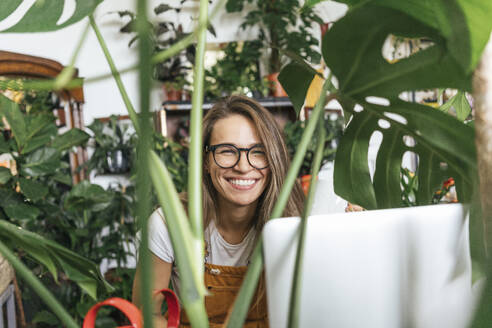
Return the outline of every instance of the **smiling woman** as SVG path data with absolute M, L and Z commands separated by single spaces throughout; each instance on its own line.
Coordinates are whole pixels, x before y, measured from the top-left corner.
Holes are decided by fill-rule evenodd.
M 204 160 L 204 179 L 203 184 L 205 243 L 205 284 L 210 294 L 204 299 L 211 326 L 224 324 L 243 279 L 254 245 L 265 222 L 269 218 L 286 175 L 289 164 L 289 158 L 282 135 L 271 114 L 254 100 L 241 96 L 232 96 L 217 103 L 206 115 L 203 122 Z M 160 208 L 151 215 L 149 231 L 149 247 L 152 253 L 154 277 L 153 286 L 154 290 L 168 287 L 170 280 L 179 296 L 179 280 L 172 243 Z M 266 297 L 262 278 L 249 312 L 245 327 L 267 327 Z M 302 212 L 303 196 L 300 186 L 296 184 L 285 209 L 284 216 L 298 216 Z M 162 296 L 156 296 L 154 306 L 156 317 L 155 323 L 160 325 L 166 320 L 159 312 L 162 301 Z M 134 285 L 133 302 L 140 306 L 139 269 L 137 272 Z M 182 327 L 189 326 L 185 313 L 181 319 Z

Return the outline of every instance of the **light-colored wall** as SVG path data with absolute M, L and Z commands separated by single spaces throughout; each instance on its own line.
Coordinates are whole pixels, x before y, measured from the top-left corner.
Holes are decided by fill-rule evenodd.
M 0 49 L 53 59 L 64 65 L 68 64 L 81 34 L 87 23 L 87 18 L 80 22 L 59 31 L 43 33 L 0 33 Z M 106 0 L 100 4 L 95 13 L 96 20 L 106 41 L 118 69 L 129 67 L 137 62 L 137 53 L 135 47 L 129 49 L 127 45 L 132 36 L 118 32 L 123 22 L 114 11 L 129 9 L 133 10 L 134 0 Z M 127 112 L 112 78 L 84 84 L 84 90 L 86 103 L 84 107 L 84 120 L 87 125 L 95 118 L 108 116 L 112 114 L 126 114 Z M 87 78 L 109 73 L 109 68 L 94 34 L 91 30 L 79 54 L 76 63 L 80 76 Z M 243 14 L 227 14 L 223 8 L 212 22 L 217 33 L 217 37 L 208 34 L 208 42 L 226 42 L 236 40 L 251 39 L 255 37 L 255 31 L 240 31 L 239 27 Z M 318 4 L 319 12 L 328 22 L 337 18 L 345 13 L 345 6 L 329 1 Z M 186 30 L 192 30 L 194 22 L 189 17 L 196 16 L 198 1 L 188 0 L 182 13 L 176 20 L 181 23 Z M 123 80 L 134 106 L 138 109 L 138 75 L 133 71 L 122 75 Z M 12 16 L 0 22 L 0 31 L 16 23 L 35 0 L 26 0 Z M 151 94 L 151 111 L 160 107 L 161 99 L 160 87 L 156 82 Z M 167 1 L 157 0 L 152 0 L 149 6 L 149 11 L 160 3 L 180 4 L 178 0 Z M 74 1 L 65 1 L 68 15 L 73 7 Z M 215 0 L 210 8 L 212 12 Z M 155 17 L 152 12 L 149 17 Z

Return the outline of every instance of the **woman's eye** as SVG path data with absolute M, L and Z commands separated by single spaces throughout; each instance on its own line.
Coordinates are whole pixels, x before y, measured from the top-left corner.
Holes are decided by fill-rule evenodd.
M 223 150 L 219 150 L 219 154 L 235 154 L 235 151 L 231 149 L 221 149 Z

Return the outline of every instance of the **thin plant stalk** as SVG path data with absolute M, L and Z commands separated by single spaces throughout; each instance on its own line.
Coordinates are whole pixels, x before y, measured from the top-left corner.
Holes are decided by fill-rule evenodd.
M 195 260 L 196 255 L 194 245 L 195 243 L 186 214 L 185 210 L 172 181 L 172 178 L 162 161 L 155 152 L 151 151 L 149 160 L 150 164 L 149 170 L 152 178 L 159 202 L 166 218 L 166 224 L 168 228 L 176 259 L 176 263 L 180 276 L 181 285 L 180 288 L 180 299 L 186 311 L 188 317 L 193 327 L 208 327 L 208 317 L 205 309 L 204 298 L 206 291 L 203 282 L 203 276 L 201 269 L 204 263 L 197 263 Z
M 45 286 L 43 284 L 16 256 L 4 243 L 0 241 L 0 252 L 14 268 L 18 275 L 30 285 L 32 289 L 36 292 L 44 302 L 47 305 L 66 327 L 73 328 L 77 328 L 79 327 L 72 317 L 68 314 L 64 308 Z
M 203 91 L 204 77 L 204 63 L 207 31 L 206 27 L 208 11 L 208 0 L 201 0 L 199 10 L 199 19 L 198 21 L 200 28 L 198 32 L 198 39 L 195 59 L 193 92 L 192 99 L 192 108 L 190 118 L 190 134 L 189 165 L 188 174 L 189 178 L 188 183 L 188 212 L 190 223 L 192 233 L 196 242 L 195 246 L 195 254 L 197 263 L 203 264 L 204 253 L 202 212 L 203 208 L 202 201 L 202 153 L 203 149 L 202 142 Z M 204 271 L 202 264 L 200 272 L 202 276 Z
M 120 74 L 115 65 L 105 41 L 94 19 L 93 15 L 90 15 L 89 18 L 91 26 L 93 29 L 110 68 L 113 77 L 116 83 L 130 118 L 134 126 L 136 132 L 140 135 L 140 127 L 138 119 L 137 114 L 131 102 L 127 92 L 122 82 Z
M 271 218 L 277 218 L 281 216 L 286 205 L 300 169 L 309 144 L 315 131 L 317 122 L 324 111 L 325 104 L 335 96 L 332 94 L 326 97 L 327 91 L 333 86 L 329 77 L 324 83 L 322 89 L 321 94 L 314 108 L 298 147 L 293 160 L 287 174 L 284 184 L 281 189 L 278 199 L 272 212 Z M 251 261 L 237 297 L 234 303 L 233 310 L 227 324 L 227 328 L 238 328 L 243 326 L 250 305 L 257 286 L 260 275 L 263 268 L 262 239 L 259 238 L 251 257 Z
M 149 152 L 151 147 L 152 127 L 150 124 L 150 113 L 149 108 L 150 104 L 151 72 L 152 66 L 150 62 L 151 52 L 151 47 L 149 35 L 150 31 L 147 21 L 147 0 L 137 0 L 137 31 L 139 38 L 138 48 L 139 58 L 139 82 L 140 118 L 139 125 L 141 128 L 138 139 L 137 152 L 138 156 L 137 177 L 136 192 L 137 190 L 137 216 L 142 238 L 142 245 L 144 246 L 139 248 L 139 264 L 142 271 L 140 278 L 140 286 L 142 286 L 142 296 L 144 327 L 153 327 L 152 286 L 153 279 L 151 265 L 151 258 L 148 246 L 148 218 L 150 214 L 151 204 L 151 195 L 150 191 L 151 183 L 148 167 Z
M 54 89 L 57 90 L 63 89 L 72 79 L 75 72 L 75 62 L 81 49 L 83 44 L 87 37 L 90 26 L 90 22 L 88 22 L 81 35 L 74 51 L 73 52 L 69 65 L 64 68 L 56 78 L 54 82 Z
M 311 176 L 309 189 L 306 201 L 299 228 L 299 238 L 295 265 L 290 298 L 289 321 L 288 328 L 298 328 L 300 325 L 300 301 L 302 282 L 305 242 L 308 217 L 309 217 L 314 199 L 314 194 L 316 189 L 318 172 L 319 172 L 323 156 L 326 134 L 323 117 L 319 119 L 319 125 L 318 142 L 313 161 L 313 166 L 311 170 Z

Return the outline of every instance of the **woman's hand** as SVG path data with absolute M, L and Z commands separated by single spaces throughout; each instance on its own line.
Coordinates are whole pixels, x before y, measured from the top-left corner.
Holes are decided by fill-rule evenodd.
M 366 210 L 362 207 L 358 205 L 351 204 L 349 201 L 346 208 L 345 207 L 345 212 L 353 212 L 364 211 Z

